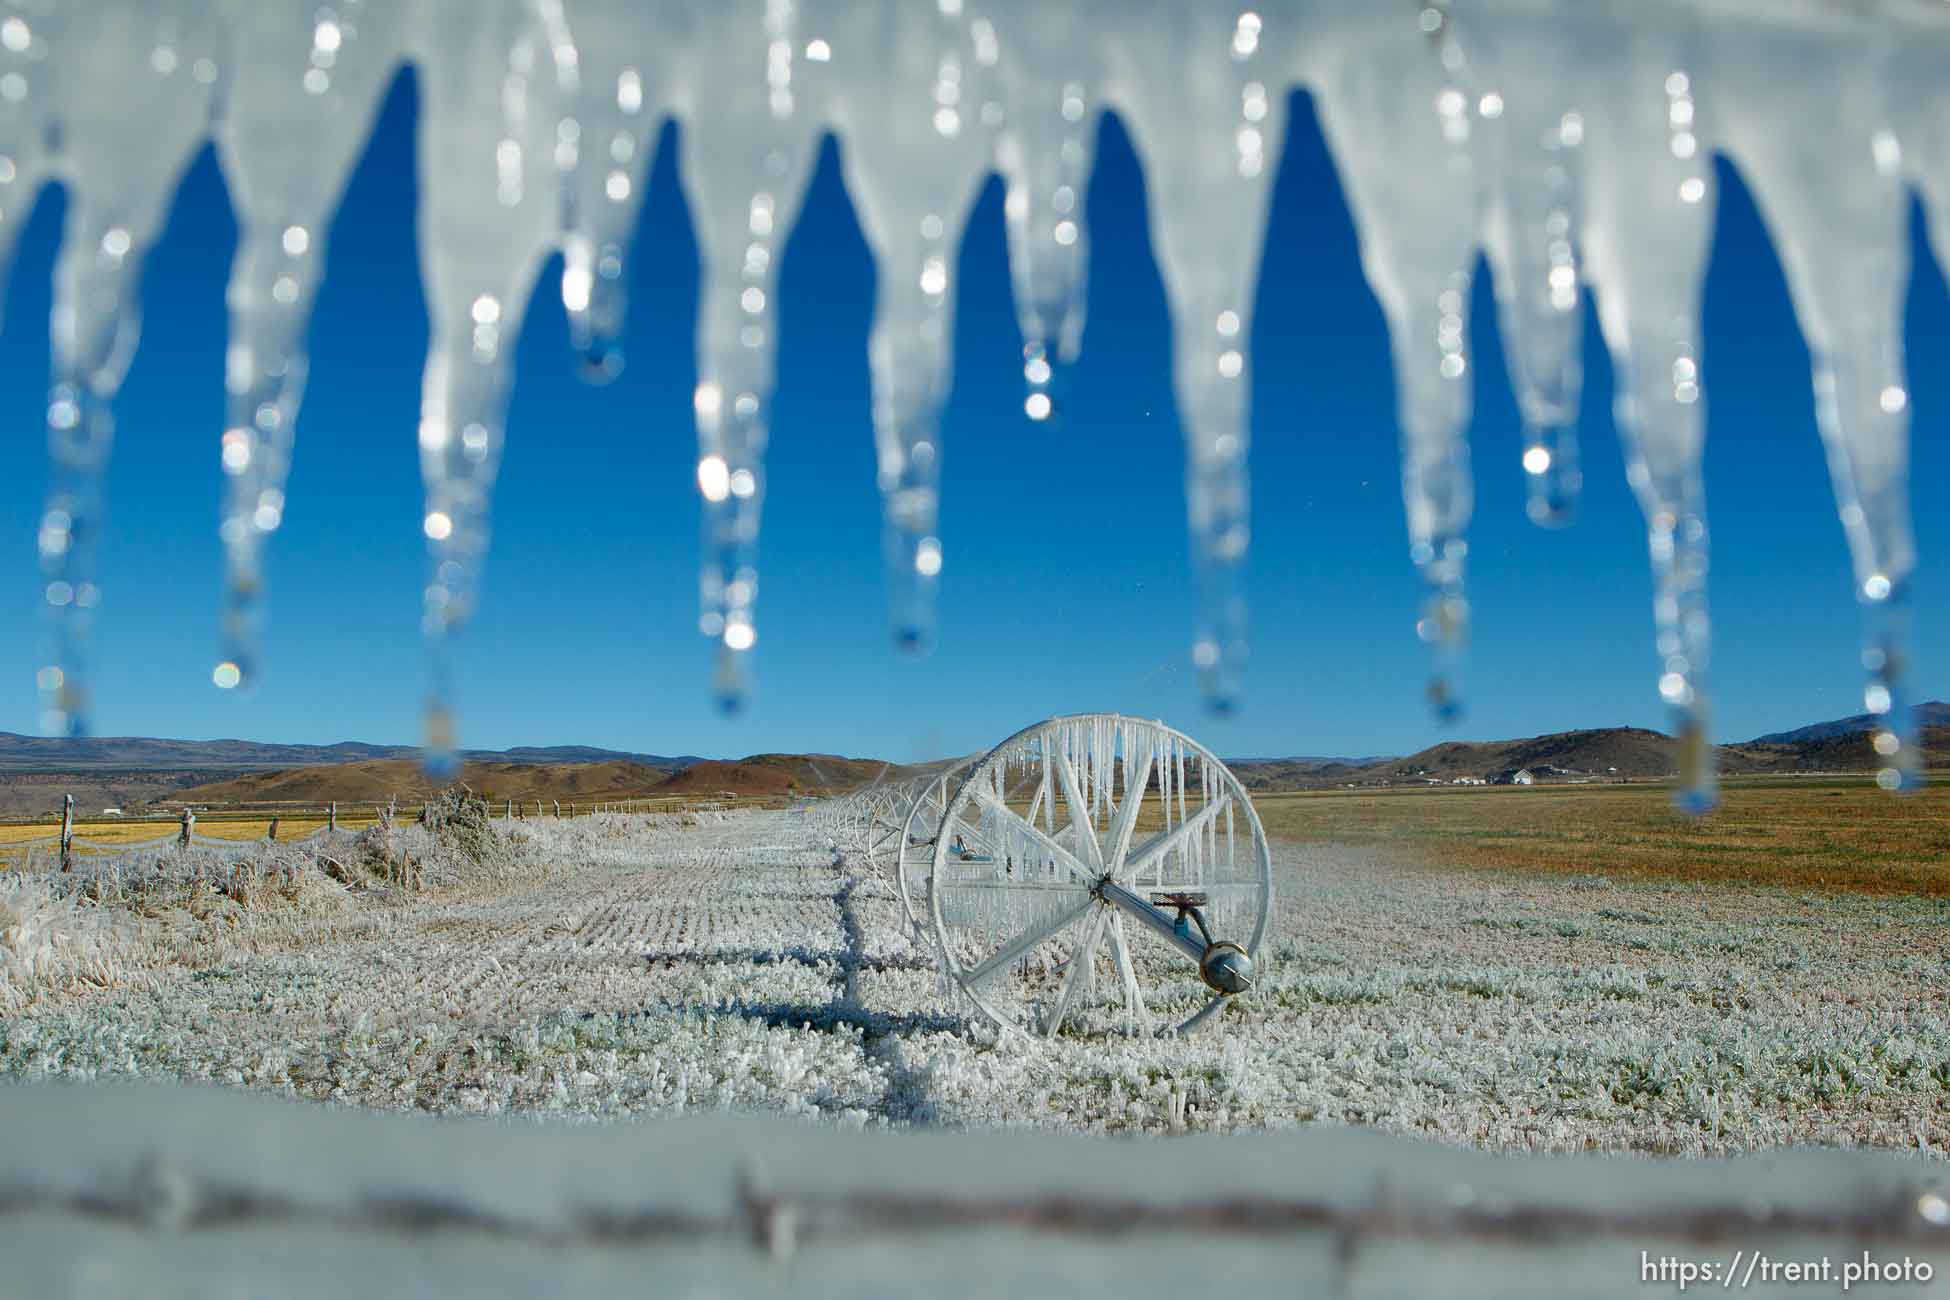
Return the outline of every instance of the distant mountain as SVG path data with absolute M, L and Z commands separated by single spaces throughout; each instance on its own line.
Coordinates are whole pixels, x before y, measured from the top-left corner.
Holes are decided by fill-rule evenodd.
M 1566 773 L 1644 778 L 1664 777 L 1677 771 L 1677 741 L 1663 733 L 1640 728 L 1622 727 L 1563 732 L 1514 740 L 1487 742 L 1443 742 L 1413 755 L 1385 761 L 1368 770 L 1398 777 L 1487 777 L 1499 772 L 1543 768 Z
M 282 803 L 383 803 L 396 796 L 405 802 L 415 802 L 446 782 L 428 779 L 416 759 L 388 759 L 248 773 L 227 780 L 174 791 L 165 796 L 168 803 L 223 804 Z M 477 792 L 498 803 L 504 800 L 593 801 L 645 796 L 659 789 L 671 775 L 666 770 L 622 761 L 545 765 L 533 763 L 467 761 L 463 764 L 461 779 Z
M 93 737 L 87 738 L 33 737 L 0 732 L 0 770 L 75 771 L 110 769 L 129 771 L 283 768 L 381 760 L 419 760 L 418 747 L 344 742 L 328 745 L 276 744 L 228 739 L 198 741 L 135 737 Z M 625 762 L 672 771 L 698 761 L 696 755 L 665 756 L 613 751 L 583 746 L 520 747 L 506 751 L 465 750 L 465 760 L 517 764 L 594 763 Z
M 878 761 L 819 754 L 761 754 L 738 760 L 694 760 L 678 771 L 620 760 L 586 763 L 556 763 L 468 760 L 459 778 L 490 801 L 552 800 L 590 802 L 635 797 L 677 795 L 706 799 L 729 795 L 740 798 L 838 794 L 881 780 L 902 780 L 911 771 Z M 227 779 L 169 791 L 160 797 L 169 804 L 382 803 L 394 797 L 413 803 L 445 782 L 429 780 L 415 758 L 370 760 L 235 774 Z
M 1229 764 L 1250 791 L 1453 782 L 1464 779 L 1494 780 L 1527 769 L 1543 781 L 1579 780 L 1662 779 L 1678 774 L 1678 741 L 1663 733 L 1641 728 L 1621 727 L 1564 732 L 1519 739 L 1481 742 L 1449 741 L 1410 755 L 1361 763 L 1307 758 L 1235 761 Z M 1880 764 L 1871 744 L 1871 726 L 1853 727 L 1851 719 L 1821 724 L 1740 744 L 1715 746 L 1719 770 L 1731 775 L 1815 772 L 1869 772 Z M 1921 707 L 1923 764 L 1929 768 L 1950 768 L 1950 709 L 1935 702 Z
M 1831 721 L 1812 724 L 1792 730 L 1760 736 L 1747 743 L 1751 745 L 1791 745 L 1815 741 L 1822 741 L 1875 730 L 1880 721 L 1877 715 L 1863 714 Z M 1931 701 L 1916 706 L 1917 725 L 1921 728 L 1950 727 L 1950 703 Z
M 706 798 L 725 793 L 745 797 L 837 794 L 857 789 L 884 778 L 889 781 L 904 780 L 912 771 L 880 760 L 846 758 L 821 754 L 764 754 L 733 761 L 702 760 L 678 772 L 658 787 L 658 794 L 681 794 Z
M 1236 769 L 1242 765 L 1275 764 L 1288 764 L 1304 766 L 1339 766 L 1356 767 L 1367 766 L 1387 761 L 1396 755 L 1372 755 L 1363 757 L 1319 756 L 1251 757 L 1229 758 L 1224 760 L 1229 767 Z

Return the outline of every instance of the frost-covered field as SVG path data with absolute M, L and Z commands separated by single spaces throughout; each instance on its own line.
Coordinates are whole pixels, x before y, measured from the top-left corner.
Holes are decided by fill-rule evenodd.
M 98 903 L 54 897 L 41 880 L 0 878 L 0 1073 L 17 1078 L 152 1075 L 202 1079 L 381 1108 L 603 1116 L 734 1108 L 814 1116 L 839 1123 L 1052 1126 L 1123 1132 L 1281 1127 L 1312 1122 L 1367 1124 L 1497 1149 L 1610 1149 L 1707 1154 L 1806 1141 L 1945 1151 L 1950 1135 L 1950 903 L 1446 872 L 1371 849 L 1277 848 L 1279 903 L 1261 987 L 1198 1037 L 1168 1042 L 1120 1035 L 1113 980 L 1079 1031 L 1052 1042 L 998 1041 L 941 988 L 929 948 L 907 936 L 891 888 L 794 813 L 766 813 L 690 827 L 621 819 L 525 824 L 497 870 L 455 874 L 424 893 L 343 887 L 299 861 L 239 899 L 210 890 Z M 1194 1005 L 1196 980 L 1160 950 L 1143 976 L 1154 1005 Z

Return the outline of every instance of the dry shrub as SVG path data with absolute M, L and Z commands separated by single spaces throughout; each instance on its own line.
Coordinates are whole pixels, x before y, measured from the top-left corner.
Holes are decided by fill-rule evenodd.
M 0 1013 L 14 1014 L 35 1003 L 43 992 L 88 984 L 104 986 L 118 981 L 126 944 L 125 937 L 101 910 L 80 908 L 75 898 L 60 896 L 44 882 L 27 876 L 0 877 Z

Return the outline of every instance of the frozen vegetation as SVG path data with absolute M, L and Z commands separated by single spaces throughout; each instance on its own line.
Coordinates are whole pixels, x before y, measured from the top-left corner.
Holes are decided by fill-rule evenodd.
M 1942 1152 L 1950 1142 L 1950 1011 L 1942 939 L 1950 905 L 1938 902 L 1457 872 L 1376 851 L 1275 846 L 1277 904 L 1260 986 L 1197 1035 L 1175 1041 L 1126 1038 L 1114 978 L 1056 1040 L 1000 1040 L 943 989 L 931 947 L 910 937 L 894 890 L 797 812 L 495 824 L 483 842 L 409 827 L 387 844 L 305 846 L 237 864 L 163 860 L 139 871 L 0 875 L 0 1072 L 17 1079 L 164 1076 L 384 1109 L 599 1117 L 723 1110 L 780 1112 L 844 1126 L 1012 1126 L 1155 1133 L 1362 1124 L 1499 1150 L 1596 1149 L 1705 1154 L 1803 1142 Z M 1158 1006 L 1196 1005 L 1201 986 L 1159 946 L 1138 943 Z M 392 862 L 419 863 L 407 889 Z

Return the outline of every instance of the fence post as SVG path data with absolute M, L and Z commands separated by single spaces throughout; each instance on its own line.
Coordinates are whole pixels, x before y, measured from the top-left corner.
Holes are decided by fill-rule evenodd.
M 559 800 L 552 801 L 553 809 L 553 814 L 556 818 L 560 818 L 561 814 L 561 805 Z
M 195 818 L 192 809 L 186 806 L 183 812 L 181 822 L 181 830 L 179 836 L 179 846 L 185 848 L 190 846 L 192 836 L 194 832 Z
M 576 815 L 574 802 L 571 802 L 569 806 L 569 816 L 573 819 Z
M 267 842 L 276 842 L 281 819 L 275 815 L 271 820 L 270 826 L 267 835 Z
M 61 870 L 67 872 L 73 870 L 73 796 L 69 794 L 64 797 L 60 844 Z
M 334 833 L 338 830 L 337 819 L 337 809 L 336 802 L 334 801 L 328 804 L 328 832 Z

